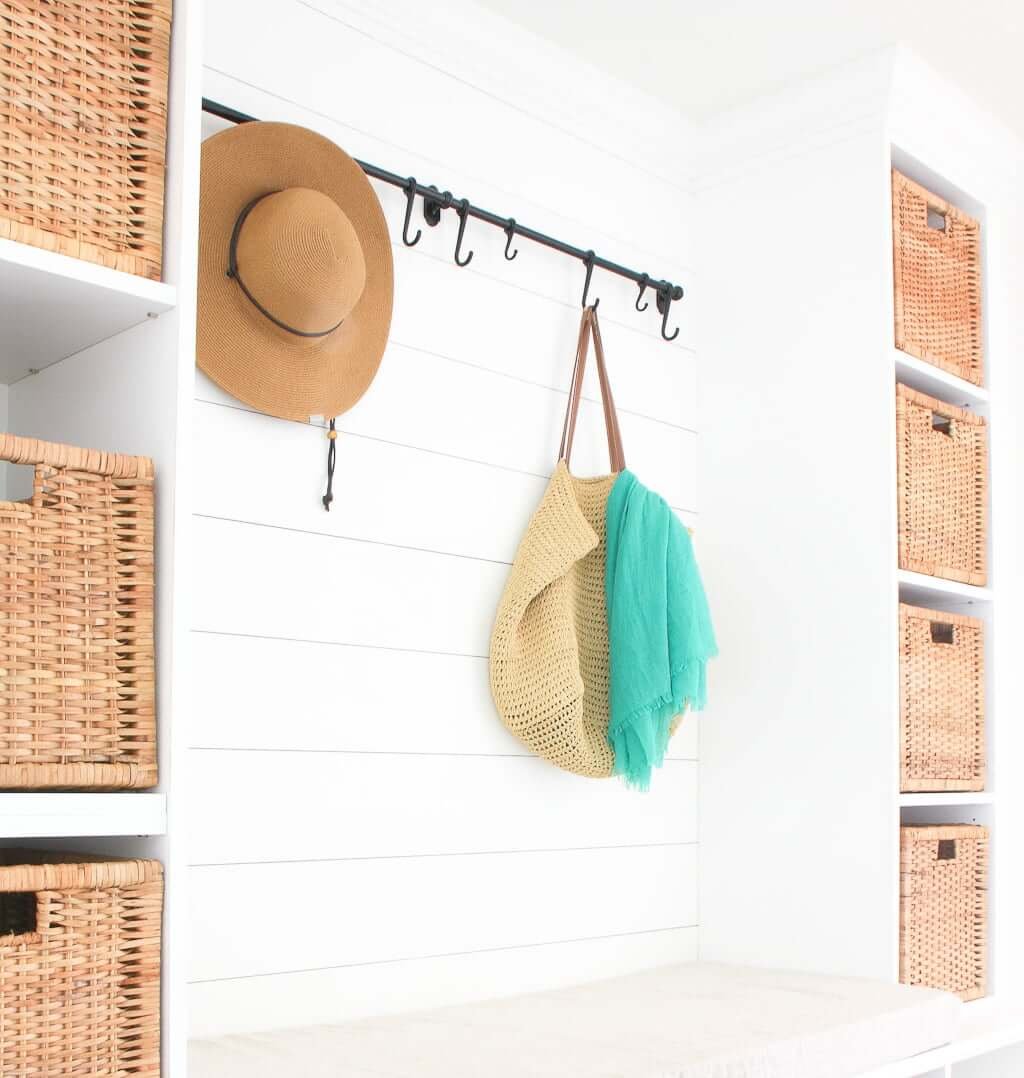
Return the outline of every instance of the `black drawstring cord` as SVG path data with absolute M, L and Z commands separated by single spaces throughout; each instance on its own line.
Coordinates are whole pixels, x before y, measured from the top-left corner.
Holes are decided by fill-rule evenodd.
M 329 512 L 331 503 L 334 497 L 332 492 L 336 455 L 336 446 L 337 432 L 335 426 L 335 419 L 331 418 L 329 425 L 328 436 L 329 442 L 327 472 L 327 489 L 322 499 L 325 510 Z

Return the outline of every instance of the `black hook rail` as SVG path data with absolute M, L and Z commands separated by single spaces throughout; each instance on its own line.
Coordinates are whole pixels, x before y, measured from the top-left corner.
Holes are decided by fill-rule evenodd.
M 512 260 L 518 252 L 508 253 L 514 236 L 525 239 L 567 255 L 584 263 L 586 271 L 582 305 L 587 305 L 592 271 L 597 268 L 632 281 L 641 287 L 635 308 L 643 312 L 649 304 L 639 305 L 646 288 L 651 288 L 656 300 L 656 308 L 661 317 L 661 335 L 670 342 L 678 336 L 678 327 L 671 335 L 666 331 L 670 305 L 684 296 L 683 288 L 667 280 L 654 279 L 649 274 L 634 270 L 599 256 L 593 250 L 580 248 L 520 224 L 514 218 L 501 216 L 472 204 L 467 199 L 454 197 L 451 192 L 419 183 L 412 177 L 404 177 L 379 166 L 356 159 L 357 163 L 367 175 L 401 189 L 406 193 L 407 201 L 403 230 L 403 243 L 413 247 L 422 237 L 422 230 L 417 229 L 415 236 L 410 237 L 409 230 L 415 197 L 423 198 L 423 218 L 431 228 L 440 222 L 442 209 L 454 209 L 459 219 L 458 239 L 454 256 L 457 265 L 466 267 L 472 259 L 473 251 L 462 257 L 462 246 L 468 217 L 502 229 L 506 235 L 505 257 Z M 205 97 L 202 102 L 203 111 L 232 123 L 254 122 L 257 118 Z

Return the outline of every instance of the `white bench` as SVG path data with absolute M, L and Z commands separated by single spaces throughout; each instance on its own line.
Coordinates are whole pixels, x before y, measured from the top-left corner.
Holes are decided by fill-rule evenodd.
M 548 992 L 345 1024 L 193 1041 L 190 1049 L 189 1078 L 592 1078 L 851 1078 L 937 1048 L 951 1041 L 961 1004 L 955 997 L 940 992 L 870 981 L 694 962 Z

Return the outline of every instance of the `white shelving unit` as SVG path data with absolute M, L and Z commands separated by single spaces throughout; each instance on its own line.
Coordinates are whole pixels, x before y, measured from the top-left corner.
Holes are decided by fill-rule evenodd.
M 4 839 L 53 838 L 63 837 L 160 836 L 166 834 L 166 795 L 160 793 L 126 792 L 122 793 L 0 793 L 0 818 L 2 822 Z
M 184 1078 L 186 1073 L 185 966 L 183 953 L 186 923 L 184 829 L 174 823 L 184 813 L 188 673 L 187 584 L 182 569 L 188 564 L 190 419 L 194 364 L 195 291 L 200 135 L 200 14 L 198 0 L 175 0 L 172 32 L 162 282 L 155 282 L 8 240 L 0 240 L 0 412 L 5 428 L 14 434 L 152 457 L 156 472 L 156 635 L 159 786 L 149 792 L 0 792 L 0 842 L 154 858 L 163 862 L 165 874 L 162 980 L 163 1078 Z M 0 486 L 4 497 L 21 491 L 13 471 Z
M 984 386 L 978 386 L 904 352 L 893 349 L 893 359 L 897 381 L 928 394 L 965 408 L 983 413 L 990 399 L 989 390 Z
M 0 239 L 0 359 L 0 381 L 8 384 L 99 343 L 123 331 L 166 312 L 176 305 L 175 287 L 8 240 Z
M 947 791 L 948 792 L 901 793 L 899 801 L 901 807 L 909 808 L 920 807 L 951 806 L 967 806 L 988 805 L 994 803 L 995 797 L 992 791 L 969 792 Z
M 1019 342 L 1024 336 L 1024 313 L 1017 299 L 1024 287 L 1024 223 L 1015 186 L 1024 158 L 1020 142 L 913 57 L 897 49 L 733 111 L 707 128 L 708 164 L 703 177 L 705 341 L 702 353 L 702 468 L 712 478 L 702 492 L 702 563 L 717 617 L 721 656 L 711 671 L 713 708 L 701 726 L 702 958 L 896 980 L 899 962 L 899 822 L 983 822 L 992 829 L 988 999 L 964 1005 L 963 1029 L 947 1049 L 892 1070 L 891 1075 L 957 1075 L 962 1061 L 1022 1039 L 1024 1004 L 1024 871 L 1006 851 L 1024 849 L 1023 730 L 1017 721 L 1022 667 L 1012 613 L 1021 607 L 1018 529 L 1021 466 L 1014 432 L 1021 393 Z M 987 417 L 990 437 L 989 586 L 981 588 L 898 570 L 894 385 L 898 381 Z M 894 349 L 890 171 L 892 164 L 983 221 L 986 383 L 979 388 Z M 899 600 L 985 619 L 988 788 L 980 793 L 901 794 L 898 767 L 899 681 L 897 605 Z

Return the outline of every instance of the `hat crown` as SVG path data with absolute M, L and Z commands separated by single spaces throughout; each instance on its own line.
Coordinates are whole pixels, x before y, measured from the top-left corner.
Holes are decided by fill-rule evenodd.
M 359 301 L 366 283 L 366 265 L 359 237 L 349 217 L 326 193 L 307 188 L 294 187 L 268 194 L 252 207 L 239 232 L 236 253 L 238 272 L 252 298 L 277 321 L 302 334 L 319 335 L 342 323 Z

